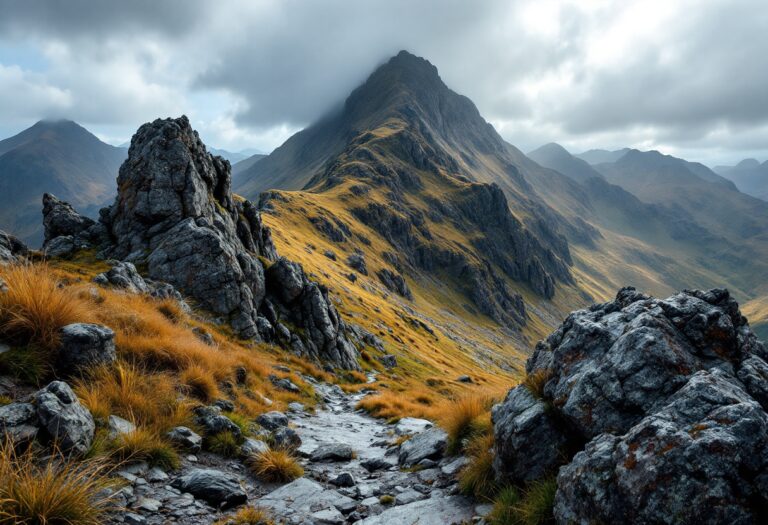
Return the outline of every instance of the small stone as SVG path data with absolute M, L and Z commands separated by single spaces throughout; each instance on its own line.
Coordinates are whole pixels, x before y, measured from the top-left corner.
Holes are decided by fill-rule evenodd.
M 161 469 L 157 467 L 153 467 L 147 472 L 146 477 L 147 480 L 154 483 L 155 482 L 165 481 L 169 479 L 168 474 Z
M 145 517 L 138 514 L 130 512 L 123 514 L 123 523 L 127 525 L 144 525 L 147 523 L 147 519 Z
M 223 472 L 212 469 L 194 469 L 173 481 L 172 486 L 182 491 L 187 492 L 207 502 L 212 505 L 227 508 L 247 502 L 247 495 L 241 486 L 240 480 Z
M 298 449 L 302 444 L 302 440 L 296 431 L 287 427 L 283 427 L 275 431 L 272 436 L 275 446 L 278 448 L 293 450 Z
M 203 440 L 202 437 L 197 434 L 187 427 L 179 426 L 174 428 L 165 435 L 172 442 L 180 446 L 193 452 L 197 452 L 201 450 Z
M 374 458 L 361 461 L 360 465 L 368 471 L 373 472 L 380 470 L 388 469 L 394 465 L 381 458 Z
M 351 474 L 347 472 L 343 472 L 331 481 L 332 484 L 341 487 L 351 487 L 355 485 L 355 481 Z
M 387 368 L 391 369 L 397 367 L 397 360 L 396 356 L 391 354 L 387 354 L 379 357 L 379 361 Z
M 274 431 L 282 427 L 287 427 L 289 422 L 287 417 L 284 413 L 277 411 L 272 411 L 260 415 L 256 418 L 256 422 L 263 427 L 271 431 Z
M 249 457 L 269 451 L 269 446 L 263 441 L 250 438 L 246 438 L 241 446 L 240 451 L 241 456 L 245 457 Z
M 296 402 L 292 402 L 288 404 L 288 410 L 295 413 L 300 413 L 305 411 L 305 407 L 302 403 Z
M 156 499 L 143 497 L 138 500 L 135 506 L 135 508 L 149 512 L 158 512 L 162 505 L 162 503 Z
M 459 382 L 466 383 L 472 383 L 473 381 L 471 377 L 467 375 L 462 375 L 457 378 L 458 383 Z
M 354 454 L 352 447 L 346 444 L 338 443 L 322 444 L 312 452 L 309 459 L 314 462 L 329 461 L 347 461 L 352 459 Z
M 121 435 L 129 434 L 137 430 L 134 424 L 127 420 L 115 415 L 110 415 L 108 419 L 109 438 L 114 439 Z

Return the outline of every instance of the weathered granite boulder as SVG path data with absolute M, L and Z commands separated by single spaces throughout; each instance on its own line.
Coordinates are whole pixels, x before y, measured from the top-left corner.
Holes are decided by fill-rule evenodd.
M 34 402 L 41 427 L 47 434 L 51 441 L 55 443 L 65 452 L 84 454 L 88 451 L 93 441 L 95 429 L 95 424 L 92 416 L 88 410 L 82 406 L 71 388 L 65 383 L 61 381 L 54 381 L 34 395 Z
M 221 409 L 214 406 L 201 406 L 194 409 L 195 418 L 195 422 L 204 432 L 206 436 L 213 436 L 225 432 L 229 432 L 239 439 L 243 435 L 240 427 L 227 417 L 221 414 Z
M 66 375 L 76 374 L 91 366 L 113 364 L 116 360 L 116 350 L 114 341 L 115 333 L 108 327 L 96 324 L 82 323 L 74 323 L 62 327 L 59 332 L 60 345 L 57 354 L 57 370 Z
M 560 523 L 597 522 L 611 522 L 612 518 L 620 516 L 627 523 L 755 523 L 763 521 L 768 494 L 768 414 L 730 375 L 718 369 L 698 371 L 670 400 L 668 405 L 642 420 L 624 435 L 603 434 L 592 441 L 559 473 L 555 515 Z
M 125 419 L 115 415 L 110 415 L 107 421 L 108 435 L 110 439 L 114 439 L 120 436 L 130 434 L 136 431 L 136 426 L 131 422 Z
M 214 469 L 193 469 L 173 481 L 170 485 L 183 492 L 187 492 L 198 498 L 203 500 L 216 507 L 228 508 L 245 503 L 248 498 L 246 493 L 241 486 L 240 480 L 229 474 Z
M 765 348 L 756 338 L 727 290 L 685 291 L 664 300 L 651 298 L 630 288 L 621 289 L 614 301 L 572 313 L 546 341 L 539 343 L 527 364 L 531 387 L 519 385 L 493 411 L 496 453 L 495 470 L 499 478 L 518 484 L 558 473 L 554 515 L 559 523 L 627 522 L 640 523 L 750 523 L 764 521 L 768 504 L 768 416 L 765 405 L 768 388 L 768 367 Z

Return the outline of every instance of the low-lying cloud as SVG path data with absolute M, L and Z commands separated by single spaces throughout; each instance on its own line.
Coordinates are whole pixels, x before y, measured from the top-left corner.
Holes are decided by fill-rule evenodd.
M 768 127 L 768 69 L 761 66 L 768 49 L 768 12 L 762 0 L 659 1 L 655 0 L 538 0 L 469 2 L 454 0 L 321 1 L 283 0 L 213 2 L 197 0 L 111 2 L 85 1 L 0 0 L 0 135 L 8 135 L 44 117 L 70 117 L 115 140 L 125 139 L 142 121 L 187 112 L 206 139 L 218 147 L 270 149 L 338 103 L 380 63 L 404 48 L 433 61 L 450 87 L 474 100 L 483 115 L 511 142 L 526 150 L 554 140 L 572 149 L 631 146 L 654 147 L 712 162 L 733 160 L 768 149 L 760 144 Z

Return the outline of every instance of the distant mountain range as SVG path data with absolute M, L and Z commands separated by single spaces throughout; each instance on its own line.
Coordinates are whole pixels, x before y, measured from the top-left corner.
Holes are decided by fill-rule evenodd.
M 714 171 L 720 175 L 734 182 L 737 187 L 743 192 L 758 198 L 768 201 L 768 161 L 761 163 L 755 159 L 746 159 L 733 166 L 715 166 Z
M 57 121 L 42 121 L 13 137 L 0 141 L 0 227 L 17 235 L 32 245 L 38 246 L 42 243 L 41 201 L 43 192 L 50 192 L 71 203 L 88 215 L 95 216 L 100 208 L 112 199 L 116 190 L 115 181 L 120 164 L 127 156 L 126 150 L 106 144 L 82 127 L 71 121 L 61 120 Z
M 296 134 L 269 155 L 246 155 L 211 149 L 233 160 L 233 190 L 260 203 L 283 251 L 313 272 L 355 289 L 354 298 L 370 293 L 374 284 L 404 301 L 406 312 L 413 300 L 436 322 L 451 323 L 464 316 L 485 316 L 523 340 L 540 336 L 561 314 L 592 300 L 610 298 L 617 287 L 631 284 L 660 296 L 678 288 L 728 286 L 740 300 L 768 297 L 768 285 L 762 277 L 768 273 L 768 203 L 742 192 L 730 179 L 748 172 L 758 182 L 764 165 L 750 160 L 735 167 L 712 170 L 703 165 L 653 151 L 596 149 L 574 156 L 558 144 L 547 144 L 526 155 L 500 137 L 469 99 L 447 88 L 432 63 L 403 51 L 376 70 L 348 96 L 343 107 Z M 126 150 L 108 146 L 73 122 L 43 123 L 0 143 L 1 226 L 32 241 L 39 240 L 40 195 L 47 190 L 91 213 L 110 200 L 118 167 Z M 368 275 L 360 282 L 348 281 L 348 260 L 364 259 Z M 485 337 L 477 336 L 485 349 L 493 347 Z M 321 247 L 335 258 L 316 256 Z

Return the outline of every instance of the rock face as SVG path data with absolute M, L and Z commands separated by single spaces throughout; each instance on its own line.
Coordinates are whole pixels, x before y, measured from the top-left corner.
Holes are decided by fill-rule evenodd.
M 237 198 L 232 194 L 229 162 L 208 152 L 186 117 L 158 120 L 142 126 L 133 137 L 127 160 L 121 167 L 118 179 L 118 194 L 114 205 L 101 211 L 100 224 L 90 227 L 64 203 L 56 202 L 47 206 L 51 211 L 46 215 L 47 237 L 63 234 L 76 239 L 80 228 L 89 232 L 97 226 L 106 232 L 102 250 L 106 256 L 125 261 L 145 264 L 150 278 L 167 283 L 194 299 L 205 309 L 226 319 L 240 337 L 281 343 L 297 352 L 347 368 L 357 368 L 357 352 L 346 336 L 346 328 L 327 296 L 327 291 L 308 279 L 300 266 L 278 258 L 268 228 L 262 224 L 260 213 L 250 201 Z M 117 266 L 98 279 L 116 286 L 144 291 L 130 267 Z M 298 327 L 305 336 L 289 332 L 282 323 L 283 318 Z M 265 272 L 265 263 L 271 271 Z
M 620 290 L 614 301 L 572 313 L 560 328 L 539 344 L 527 364 L 527 372 L 542 386 L 532 393 L 527 386 L 517 386 L 493 412 L 496 447 L 495 469 L 499 477 L 518 484 L 558 472 L 554 514 L 559 523 L 625 522 L 644 523 L 758 523 L 768 518 L 768 417 L 766 399 L 768 368 L 765 349 L 751 331 L 737 304 L 725 290 L 685 291 L 664 300 L 654 299 L 627 288 Z

